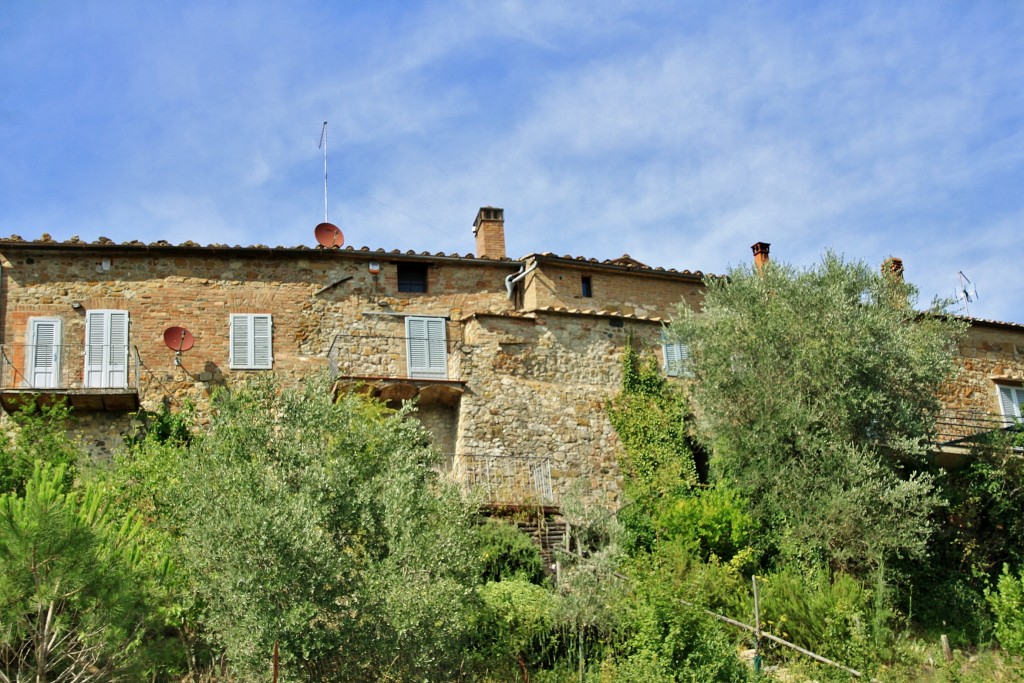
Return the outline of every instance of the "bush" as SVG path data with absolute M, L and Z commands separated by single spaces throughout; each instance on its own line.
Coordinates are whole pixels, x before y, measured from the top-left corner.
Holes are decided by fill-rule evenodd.
M 892 623 L 895 615 L 889 605 L 887 588 L 879 572 L 876 585 L 869 588 L 852 576 L 840 573 L 831 577 L 825 569 L 817 569 L 800 572 L 792 568 L 786 568 L 760 581 L 761 619 L 772 632 L 812 651 L 856 668 L 869 667 L 892 658 Z
M 479 528 L 479 550 L 482 567 L 482 577 L 484 581 L 501 581 L 514 578 L 519 578 L 535 584 L 540 584 L 545 578 L 543 560 L 539 548 L 530 538 L 513 524 L 491 519 L 487 519 Z
M 1012 654 L 1024 655 L 1024 573 L 1015 576 L 1010 571 L 1008 566 L 1004 566 L 995 591 L 986 591 L 986 596 L 996 618 L 995 634 L 1003 648 Z

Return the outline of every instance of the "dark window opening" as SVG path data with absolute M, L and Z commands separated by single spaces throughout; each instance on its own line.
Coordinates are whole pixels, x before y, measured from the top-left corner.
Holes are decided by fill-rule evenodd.
M 427 266 L 424 264 L 412 263 L 397 263 L 398 292 L 423 293 L 427 292 Z
M 582 296 L 588 298 L 593 297 L 592 288 L 592 282 L 590 276 L 582 276 Z

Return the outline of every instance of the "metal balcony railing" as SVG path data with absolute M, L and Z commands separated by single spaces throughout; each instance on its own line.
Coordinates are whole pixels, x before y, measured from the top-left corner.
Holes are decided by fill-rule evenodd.
M 408 338 L 404 336 L 393 336 L 370 332 L 357 331 L 336 334 L 327 352 L 328 364 L 336 377 L 359 377 L 381 379 L 443 380 L 458 381 L 457 357 L 453 352 L 455 342 L 444 339 Z
M 975 443 L 980 443 L 989 441 L 994 433 L 1000 432 L 1023 424 L 1013 418 L 1008 418 L 1003 415 L 974 410 L 954 410 L 948 409 L 942 411 L 936 423 L 935 443 L 939 446 L 958 446 L 967 447 Z
M 468 489 L 480 493 L 486 503 L 494 505 L 528 505 L 555 506 L 559 502 L 553 491 L 550 459 L 546 457 L 501 455 L 460 454 L 453 457 L 453 476 Z
M 138 391 L 140 362 L 137 348 L 130 345 L 114 345 L 90 344 L 85 346 L 12 344 L 2 344 L 0 348 L 0 390 L 7 391 L 13 390 L 50 392 L 73 391 L 84 393 L 107 390 Z

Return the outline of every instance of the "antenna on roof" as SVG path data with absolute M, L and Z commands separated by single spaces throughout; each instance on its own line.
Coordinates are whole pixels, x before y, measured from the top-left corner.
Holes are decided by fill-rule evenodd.
M 962 271 L 958 271 L 959 282 L 955 298 L 962 303 L 967 315 L 970 317 L 969 304 L 980 298 L 974 284 Z
M 318 149 L 323 149 L 324 175 L 324 223 L 328 222 L 328 165 L 327 142 L 327 132 L 328 122 L 324 120 L 320 140 L 318 144 Z
M 328 222 L 328 177 L 327 154 L 327 130 L 328 122 L 324 120 L 322 128 L 320 140 L 317 147 L 323 150 L 324 170 L 324 221 L 315 227 L 314 234 L 318 244 L 326 248 L 335 248 L 343 246 L 344 240 L 342 232 L 336 225 Z

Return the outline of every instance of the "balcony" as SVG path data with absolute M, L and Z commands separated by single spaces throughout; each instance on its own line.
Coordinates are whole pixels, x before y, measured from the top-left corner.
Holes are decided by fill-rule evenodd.
M 939 464 L 947 465 L 956 464 L 960 457 L 969 453 L 972 448 L 979 445 L 992 444 L 996 435 L 1019 428 L 1020 423 L 999 414 L 970 410 L 947 410 L 942 411 L 936 423 L 935 445 L 934 450 Z M 1014 448 L 1015 451 L 1020 450 L 1019 446 Z
M 456 454 L 452 461 L 452 477 L 468 490 L 480 496 L 486 506 L 497 508 L 542 508 L 546 511 L 556 511 L 560 501 L 553 492 L 550 459 L 542 456 L 524 456 L 469 454 Z
M 412 337 L 381 334 L 371 331 L 336 334 L 327 353 L 330 368 L 336 380 L 334 387 L 335 394 L 352 391 L 369 394 L 393 405 L 415 398 L 421 407 L 432 406 L 455 407 L 464 391 L 464 382 L 457 380 L 457 368 L 452 350 L 453 343 L 446 340 L 443 333 L 438 337 Z
M 133 411 L 139 409 L 139 355 L 136 347 L 125 345 L 105 345 L 91 344 L 84 348 L 54 345 L 3 344 L 0 348 L 0 406 L 9 413 L 28 403 L 44 406 L 63 400 L 77 412 L 109 411 L 114 412 Z

